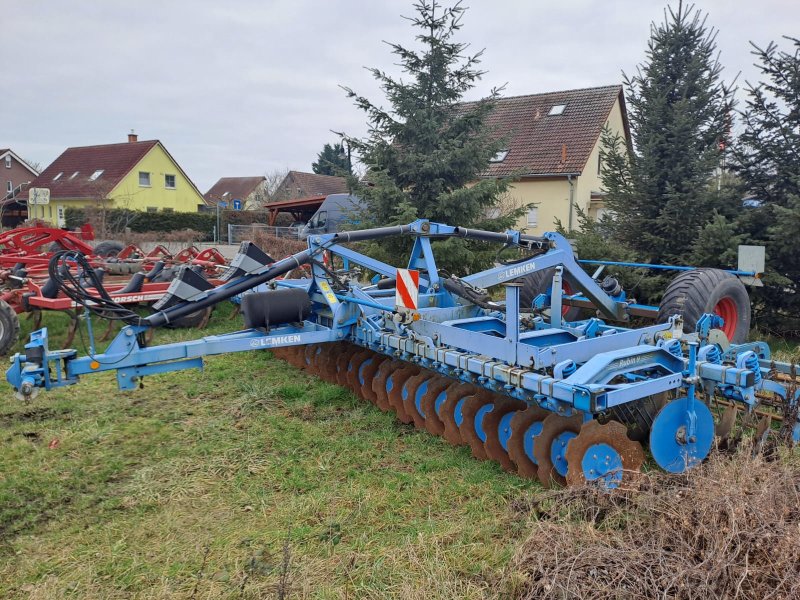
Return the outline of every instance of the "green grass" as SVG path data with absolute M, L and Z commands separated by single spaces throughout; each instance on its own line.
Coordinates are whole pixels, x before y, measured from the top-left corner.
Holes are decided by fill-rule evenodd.
M 286 572 L 290 597 L 329 598 L 476 598 L 508 596 L 501 583 L 509 558 L 526 535 L 531 519 L 513 508 L 515 502 L 531 495 L 535 484 L 502 472 L 497 465 L 472 459 L 467 448 L 450 447 L 442 440 L 403 424 L 344 390 L 307 375 L 262 351 L 210 357 L 203 372 L 186 371 L 145 378 L 143 390 L 120 393 L 110 372 L 86 377 L 76 386 L 41 395 L 29 404 L 18 403 L 9 391 L 0 400 L 0 598 L 248 598 L 279 597 Z M 207 332 L 234 330 L 240 321 L 227 321 L 228 307 L 217 312 Z M 57 348 L 66 323 L 62 315 L 45 315 Z M 155 342 L 197 338 L 199 331 L 161 331 Z

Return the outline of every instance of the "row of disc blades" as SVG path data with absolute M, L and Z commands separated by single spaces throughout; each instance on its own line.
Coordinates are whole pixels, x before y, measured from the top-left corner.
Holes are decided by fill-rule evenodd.
M 468 445 L 476 458 L 497 461 L 504 470 L 515 472 L 526 478 L 536 478 L 546 487 L 558 484 L 579 485 L 587 481 L 595 481 L 608 487 L 617 487 L 634 479 L 645 459 L 642 445 L 628 438 L 626 426 L 616 421 L 601 423 L 596 420 L 585 421 L 581 415 L 565 417 L 468 383 L 463 383 L 408 362 L 402 361 L 349 343 L 332 343 L 274 349 L 276 356 L 325 380 L 351 389 L 357 396 L 374 404 L 384 411 L 394 411 L 399 420 L 442 437 L 453 445 Z

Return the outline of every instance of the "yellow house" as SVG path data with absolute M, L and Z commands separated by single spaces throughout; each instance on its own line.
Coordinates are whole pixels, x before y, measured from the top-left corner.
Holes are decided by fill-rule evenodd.
M 505 143 L 504 149 L 495 156 L 484 175 L 488 177 L 513 177 L 509 196 L 518 205 L 535 204 L 519 222 L 518 227 L 534 235 L 553 230 L 558 219 L 568 230 L 578 227 L 575 205 L 596 219 L 605 211 L 600 173 L 600 136 L 604 127 L 620 134 L 630 147 L 630 136 L 622 86 L 614 85 L 557 92 L 501 98 L 487 120 L 488 124 Z
M 153 212 L 161 211 L 194 212 L 205 203 L 202 195 L 183 170 L 158 140 L 138 141 L 137 136 L 131 132 L 126 143 L 68 148 L 31 183 L 32 187 L 50 189 L 50 204 L 44 207 L 44 217 L 62 227 L 65 223 L 65 210 L 69 207 L 87 207 L 120 208 Z M 41 215 L 42 207 L 31 207 L 30 216 Z

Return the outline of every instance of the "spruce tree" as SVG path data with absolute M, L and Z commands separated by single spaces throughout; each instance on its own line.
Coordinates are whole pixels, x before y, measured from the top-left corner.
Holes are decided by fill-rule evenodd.
M 624 75 L 629 118 L 634 147 L 629 156 L 623 140 L 605 135 L 603 181 L 607 193 L 606 204 L 616 217 L 615 237 L 633 249 L 640 259 L 655 262 L 686 261 L 691 254 L 692 246 L 700 229 L 713 219 L 715 209 L 720 209 L 720 199 L 711 181 L 713 172 L 720 164 L 721 148 L 728 133 L 732 98 L 731 90 L 721 80 L 722 65 L 718 62 L 714 30 L 709 28 L 701 12 L 680 2 L 676 9 L 668 8 L 663 24 L 652 24 L 645 60 L 633 76 Z
M 407 223 L 418 217 L 454 225 L 499 230 L 513 225 L 521 211 L 494 210 L 507 186 L 507 181 L 480 177 L 491 159 L 503 146 L 503 141 L 489 131 L 485 122 L 500 91 L 493 89 L 485 99 L 463 104 L 462 97 L 485 74 L 477 68 L 483 51 L 467 56 L 467 45 L 456 40 L 465 10 L 458 2 L 446 8 L 435 0 L 419 0 L 414 6 L 417 14 L 409 20 L 417 32 L 418 49 L 393 42 L 389 46 L 403 72 L 403 78 L 396 78 L 377 68 L 370 69 L 385 95 L 385 103 L 376 103 L 348 88 L 346 93 L 368 117 L 369 133 L 366 138 L 349 140 L 367 170 L 365 184 L 358 191 L 370 206 L 365 224 L 373 226 Z M 452 269 L 471 270 L 485 265 L 488 259 L 478 246 L 458 239 L 438 243 L 445 252 L 444 263 Z M 396 260 L 400 247 L 383 243 L 381 255 Z
M 346 177 L 352 175 L 350 158 L 344 149 L 342 144 L 338 143 L 333 145 L 326 143 L 319 154 L 316 162 L 312 163 L 312 169 L 313 173 L 317 174 Z

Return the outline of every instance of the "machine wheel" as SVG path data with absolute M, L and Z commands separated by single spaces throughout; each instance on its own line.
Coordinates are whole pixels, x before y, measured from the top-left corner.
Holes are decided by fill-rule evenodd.
M 516 466 L 519 475 L 527 478 L 534 479 L 538 477 L 538 464 L 534 452 L 536 438 L 541 434 L 544 419 L 552 413 L 542 408 L 534 405 L 513 415 L 510 423 L 511 433 L 508 443 L 508 452 L 509 456 Z
M 424 426 L 427 431 L 434 435 L 443 435 L 445 426 L 440 416 L 441 407 L 447 396 L 446 390 L 456 382 L 443 376 L 437 375 L 430 382 L 425 392 L 420 400 L 420 405 L 418 411 L 424 419 Z
M 658 322 L 666 322 L 670 316 L 677 314 L 683 315 L 685 332 L 694 332 L 698 320 L 705 313 L 715 313 L 724 319 L 722 330 L 731 343 L 742 343 L 746 341 L 750 329 L 751 315 L 751 304 L 745 285 L 735 276 L 719 269 L 699 269 L 682 273 L 669 284 L 659 305 Z
M 12 307 L 6 302 L 0 299 L 0 355 L 6 355 L 16 343 L 19 337 L 20 325 L 19 317 Z
M 407 362 L 405 366 L 395 372 L 392 377 L 393 384 L 391 389 L 387 388 L 389 404 L 395 411 L 398 419 L 404 423 L 412 423 L 412 417 L 406 413 L 403 403 L 403 397 L 408 394 L 407 385 L 408 380 L 416 375 L 420 372 L 419 368 L 414 365 L 409 365 Z
M 614 489 L 621 486 L 628 487 L 635 481 L 645 458 L 641 444 L 628 438 L 626 426 L 616 420 L 603 424 L 593 420 L 584 423 L 578 435 L 568 442 L 566 457 L 568 466 L 567 483 L 571 486 L 581 485 L 587 482 L 597 482 L 607 489 Z
M 551 412 L 544 420 L 541 434 L 535 439 L 534 452 L 538 465 L 538 477 L 543 486 L 547 488 L 552 487 L 554 482 L 565 486 L 568 469 L 566 454 L 569 441 L 576 437 L 580 431 L 583 424 L 583 417 L 580 413 L 569 417 L 564 417 Z
M 439 410 L 439 416 L 444 425 L 443 437 L 450 443 L 454 445 L 463 445 L 466 443 L 463 439 L 459 430 L 460 425 L 463 420 L 462 408 L 467 398 L 475 394 L 478 390 L 474 385 L 465 383 L 452 385 L 446 389 L 446 397 L 442 403 Z
M 520 290 L 520 306 L 522 310 L 529 310 L 533 301 L 539 294 L 547 292 L 552 283 L 552 279 L 555 271 L 553 267 L 540 271 L 536 271 L 520 279 L 520 282 L 524 284 Z M 578 307 L 566 306 L 565 304 L 562 308 L 562 319 L 569 321 L 578 320 L 582 310 Z M 568 295 L 575 293 L 568 281 L 562 278 L 562 286 L 563 294 Z
M 94 254 L 99 257 L 107 258 L 116 256 L 124 249 L 124 245 L 120 242 L 111 240 L 112 241 L 105 241 L 101 242 L 94 247 Z
M 482 427 L 486 434 L 484 446 L 488 458 L 497 461 L 505 471 L 514 471 L 514 464 L 509 455 L 509 448 L 508 444 L 512 434 L 512 419 L 520 412 L 528 408 L 525 402 L 505 397 L 496 397 L 493 410 L 484 416 Z
M 213 306 L 190 313 L 171 322 L 166 326 L 174 329 L 181 328 L 196 328 L 200 329 L 204 328 L 211 316 L 214 307 Z

